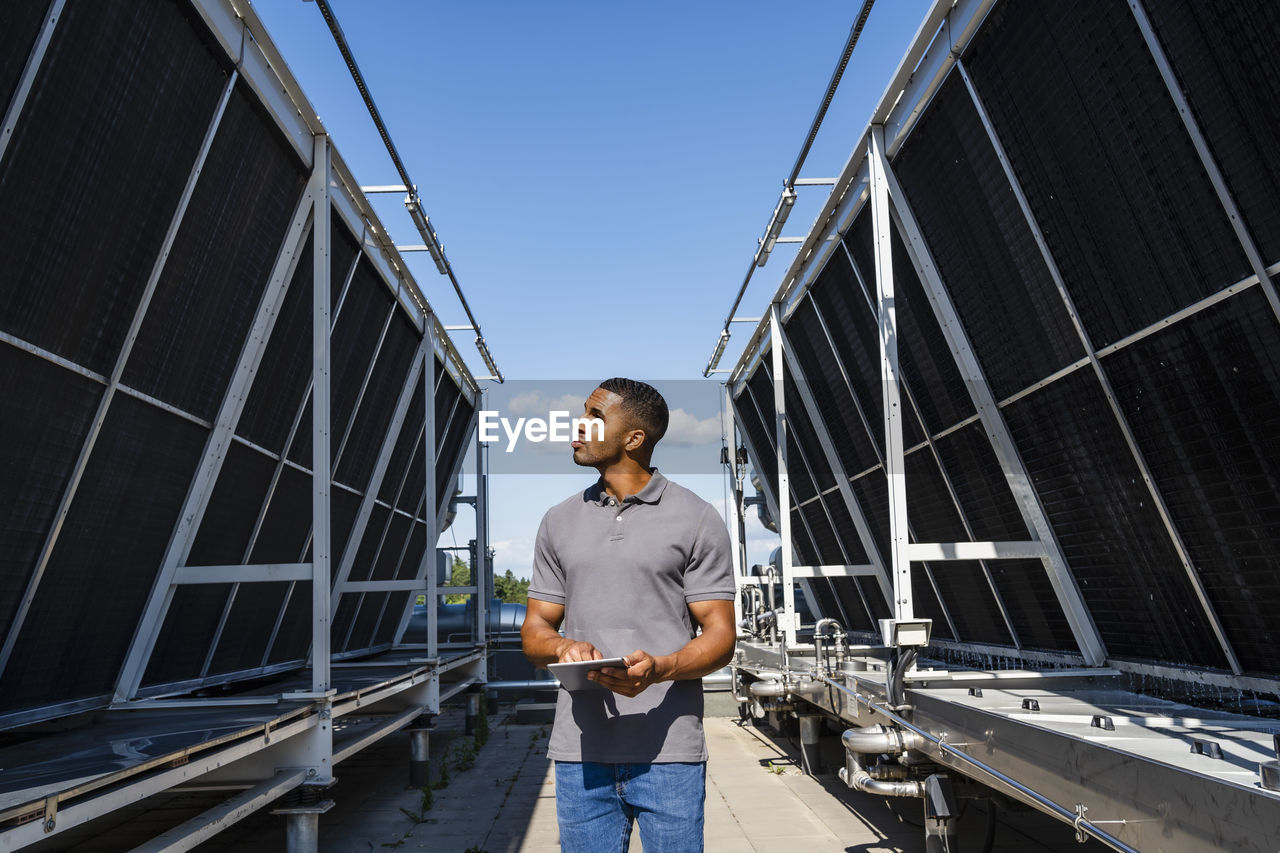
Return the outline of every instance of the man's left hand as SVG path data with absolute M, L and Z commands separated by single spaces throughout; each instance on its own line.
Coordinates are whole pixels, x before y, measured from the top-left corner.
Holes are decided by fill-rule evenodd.
M 638 695 L 649 686 L 663 680 L 662 666 L 657 658 L 642 650 L 637 650 L 622 658 L 627 665 L 626 670 L 609 667 L 588 673 L 588 678 L 614 692 L 630 697 Z

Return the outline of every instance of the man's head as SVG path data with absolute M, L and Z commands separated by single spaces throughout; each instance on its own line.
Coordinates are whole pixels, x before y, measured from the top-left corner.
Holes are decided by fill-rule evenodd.
M 600 468 L 629 457 L 647 468 L 654 447 L 665 433 L 670 418 L 666 401 L 657 390 L 644 382 L 616 377 L 602 382 L 590 395 L 584 405 L 584 417 L 598 418 L 604 422 L 604 439 L 596 439 L 590 430 L 580 430 L 573 443 L 575 464 Z

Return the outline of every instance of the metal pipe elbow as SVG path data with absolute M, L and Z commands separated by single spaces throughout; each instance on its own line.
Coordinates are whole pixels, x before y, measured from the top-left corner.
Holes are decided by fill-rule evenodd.
M 783 680 L 758 680 L 751 683 L 748 689 L 753 696 L 765 698 L 783 698 L 787 696 L 810 696 L 819 694 L 825 689 L 825 685 L 821 682 L 809 679 L 802 679 L 797 681 Z
M 877 727 L 877 730 L 863 729 L 848 729 L 842 733 L 841 740 L 848 753 L 861 754 L 882 754 L 899 755 L 910 749 L 918 749 L 924 744 L 924 739 L 914 732 L 893 728 Z
M 924 784 L 919 781 L 895 780 L 874 780 L 861 765 L 855 764 L 851 767 L 840 768 L 838 774 L 848 787 L 864 792 L 882 796 L 920 798 L 924 797 Z

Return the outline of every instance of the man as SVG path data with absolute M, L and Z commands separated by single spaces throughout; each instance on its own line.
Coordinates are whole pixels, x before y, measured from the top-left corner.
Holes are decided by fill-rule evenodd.
M 594 485 L 547 511 L 537 535 L 527 614 L 522 629 L 523 652 L 535 665 L 623 656 L 626 668 L 604 668 L 589 675 L 596 685 L 586 691 L 560 691 L 548 756 L 555 760 L 557 807 L 562 849 L 571 853 L 626 852 L 634 818 L 646 853 L 702 851 L 706 750 L 702 727 L 702 676 L 723 667 L 731 659 L 736 635 L 733 619 L 734 588 L 727 529 L 714 507 L 649 466 L 654 448 L 667 429 L 667 403 L 651 385 L 618 377 L 601 383 L 585 401 L 585 417 L 603 420 L 603 437 L 580 427 L 572 444 L 575 464 L 596 468 L 601 477 Z

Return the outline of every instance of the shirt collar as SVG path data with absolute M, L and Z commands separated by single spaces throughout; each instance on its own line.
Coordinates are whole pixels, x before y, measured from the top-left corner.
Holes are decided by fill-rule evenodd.
M 638 503 L 657 504 L 668 482 L 666 478 L 655 468 L 650 468 L 651 477 L 647 484 L 635 495 L 627 496 L 621 503 Z M 590 491 L 592 502 L 602 506 L 607 505 L 610 498 L 601 479 L 597 481 Z

